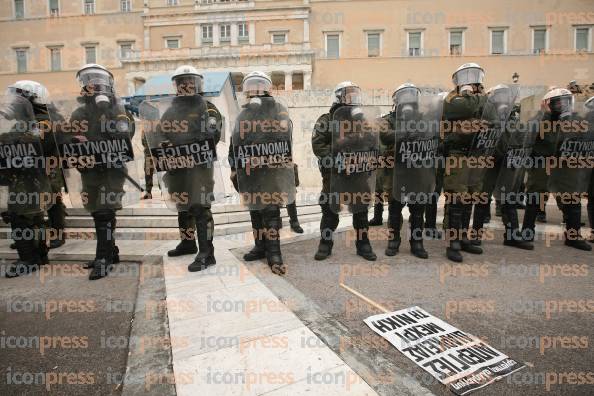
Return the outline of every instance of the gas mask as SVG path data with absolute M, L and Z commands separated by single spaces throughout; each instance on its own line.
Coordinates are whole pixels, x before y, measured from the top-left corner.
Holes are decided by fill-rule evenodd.
M 90 68 L 84 70 L 79 73 L 78 78 L 82 88 L 82 95 L 84 95 L 92 97 L 95 104 L 100 110 L 105 111 L 111 105 L 112 99 L 115 95 L 113 78 L 110 73 L 104 70 L 96 68 Z
M 363 110 L 361 106 L 353 106 L 351 110 L 351 115 L 353 119 L 353 120 L 360 121 L 364 119 L 364 114 Z
M 570 118 L 573 112 L 573 98 L 569 96 L 562 96 L 558 97 L 550 98 L 549 107 L 550 111 L 554 118 L 561 120 L 566 120 Z

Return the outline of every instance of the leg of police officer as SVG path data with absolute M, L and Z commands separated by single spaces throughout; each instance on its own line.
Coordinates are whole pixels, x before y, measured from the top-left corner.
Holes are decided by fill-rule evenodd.
M 409 219 L 410 229 L 411 234 L 410 239 L 411 253 L 415 256 L 419 258 L 426 259 L 428 258 L 428 254 L 423 245 L 423 219 L 424 209 L 425 205 L 421 204 L 409 204 L 409 209 L 410 215 Z
M 377 257 L 373 251 L 368 236 L 369 224 L 368 219 L 368 215 L 367 211 L 361 211 L 363 212 L 353 213 L 353 227 L 356 233 L 356 253 L 360 256 L 367 260 L 371 261 L 375 261 Z
M 535 226 L 538 215 L 541 210 L 541 206 L 543 211 L 546 204 L 546 197 L 548 196 L 547 187 L 547 178 L 546 169 L 539 167 L 535 167 L 528 170 L 527 174 L 526 193 L 526 205 L 523 222 L 522 230 L 522 234 L 524 241 L 533 242 L 535 238 Z
M 273 273 L 280 275 L 285 274 L 286 270 L 282 257 L 280 243 L 280 231 L 282 227 L 282 222 L 280 214 L 280 205 L 267 205 L 261 212 L 261 214 L 266 236 L 265 240 L 266 254 L 267 261 Z
M 108 275 L 112 268 L 115 242 L 114 240 L 115 222 L 115 210 L 109 209 L 102 209 L 91 213 L 94 220 L 97 241 L 96 248 L 96 256 L 89 276 L 89 280 L 94 280 L 99 279 Z
M 482 190 L 481 199 L 479 202 L 474 205 L 474 210 L 472 226 L 473 231 L 471 238 L 471 243 L 476 246 L 480 246 L 482 243 L 482 236 L 484 229 L 484 225 L 490 216 L 490 207 L 492 200 L 492 194 L 496 184 L 499 167 L 495 166 L 487 170 L 481 190 Z
M 257 210 L 250 210 L 250 215 L 254 240 L 255 245 L 250 252 L 246 253 L 242 258 L 246 261 L 253 261 L 263 259 L 266 255 L 266 251 L 264 230 L 264 226 L 261 211 Z
M 196 246 L 195 227 L 196 229 L 195 217 L 187 211 L 180 211 L 178 214 L 178 223 L 181 241 L 176 247 L 168 252 L 168 257 L 175 257 L 190 254 L 195 254 L 198 250 Z
M 534 246 L 532 242 L 523 240 L 519 228 L 519 223 L 517 209 L 517 202 L 511 202 L 504 197 L 503 201 L 500 204 L 502 221 L 505 227 L 504 238 L 504 245 L 507 246 L 514 247 L 525 250 L 533 250 Z
M 437 228 L 436 221 L 438 205 L 439 198 L 442 192 L 444 180 L 444 172 L 445 172 L 443 168 L 438 168 L 436 171 L 436 185 L 434 193 L 429 197 L 428 203 L 425 208 L 425 233 L 428 238 L 435 239 L 442 239 L 442 233 Z
M 48 263 L 47 250 L 43 226 L 43 214 L 31 215 L 18 215 L 14 213 L 10 213 L 9 215 L 12 232 L 12 237 L 15 242 L 19 259 L 8 267 L 5 274 L 7 278 L 15 277 L 35 271 L 41 265 Z
M 214 222 L 210 206 L 204 205 L 195 205 L 190 208 L 190 212 L 195 221 L 199 252 L 192 263 L 188 267 L 188 271 L 193 272 L 201 271 L 212 265 L 216 264 L 216 260 L 214 256 L 214 247 L 213 243 L 214 231 Z
M 404 206 L 402 203 L 394 199 L 391 199 L 389 204 L 388 211 L 388 244 L 384 254 L 387 256 L 395 256 L 399 252 L 399 248 L 401 243 L 401 233 L 400 235 L 403 220 L 402 217 L 402 210 Z
M 154 170 L 152 158 L 151 153 L 149 148 L 146 144 L 146 140 L 143 138 L 144 154 L 144 161 L 145 183 L 145 194 L 142 199 L 152 199 L 153 180 Z
M 319 199 L 319 203 L 322 215 L 320 223 L 320 231 L 321 237 L 317 252 L 314 256 L 315 260 L 324 260 L 332 254 L 333 242 L 333 234 L 339 223 L 339 215 L 332 210 L 332 205 L 338 205 L 338 202 L 332 202 L 335 200 L 330 191 L 330 175 L 327 173 L 322 173 L 322 179 L 323 187 Z
M 290 227 L 294 232 L 299 233 L 303 233 L 304 231 L 302 227 L 300 226 L 298 218 L 296 202 L 292 202 L 294 203 L 288 204 L 286 206 L 287 212 L 289 216 Z
M 561 205 L 566 220 L 565 245 L 580 250 L 587 251 L 591 251 L 592 247 L 580 236 L 581 222 L 581 202 L 578 203 L 566 204 Z
M 47 210 L 49 225 L 51 232 L 52 238 L 50 241 L 50 249 L 57 248 L 61 246 L 65 243 L 65 237 L 64 233 L 65 225 L 66 208 L 63 203 L 61 195 L 57 195 L 55 203 Z

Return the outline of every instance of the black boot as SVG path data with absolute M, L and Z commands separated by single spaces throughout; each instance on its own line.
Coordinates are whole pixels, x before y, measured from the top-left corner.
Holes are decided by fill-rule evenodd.
M 470 239 L 470 243 L 475 246 L 482 246 L 482 237 L 484 229 L 484 224 L 487 223 L 487 216 L 490 211 L 489 204 L 476 204 L 474 207 L 474 211 L 472 225 L 472 238 Z
M 266 245 L 266 254 L 267 262 L 272 272 L 277 275 L 284 275 L 286 272 L 286 267 L 283 262 L 280 244 L 280 232 L 282 225 L 280 214 L 280 208 L 277 206 L 271 206 L 264 209 L 262 214 L 264 225 L 266 228 L 266 237 L 265 241 Z
M 353 223 L 354 229 L 356 233 L 356 254 L 360 256 L 369 261 L 374 261 L 378 258 L 373 251 L 370 242 L 368 238 L 368 227 L 367 212 L 362 212 L 360 213 L 353 213 Z
M 462 250 L 469 253 L 474 254 L 482 254 L 483 252 L 482 248 L 479 247 L 472 244 L 468 237 L 468 231 L 473 204 L 464 204 L 462 207 L 462 237 L 460 241 Z
M 584 240 L 580 234 L 581 224 L 581 204 L 570 204 L 568 205 L 563 205 L 563 212 L 565 213 L 566 221 L 565 245 L 583 251 L 591 251 L 592 247 Z
M 286 206 L 287 212 L 289 216 L 290 222 L 290 226 L 291 230 L 295 232 L 300 234 L 304 232 L 303 228 L 301 227 L 298 219 L 296 203 L 293 203 Z
M 18 256 L 18 260 L 10 264 L 5 273 L 6 278 L 12 278 L 28 274 L 37 270 L 40 266 L 48 263 L 47 256 L 47 247 L 44 239 L 41 233 L 44 232 L 39 224 L 44 220 L 41 218 L 29 219 L 22 216 L 12 215 L 11 220 L 12 236 L 15 241 Z
M 496 208 L 495 213 L 496 217 L 502 217 L 502 215 L 501 204 L 499 200 L 496 200 Z
M 529 200 L 526 204 L 523 221 L 522 229 L 521 233 L 524 241 L 533 242 L 535 238 L 535 232 L 536 220 L 539 210 L 539 206 L 538 202 L 533 202 Z
M 214 225 L 211 210 L 208 208 L 200 208 L 195 211 L 196 229 L 199 249 L 199 253 L 188 267 L 188 272 L 196 272 L 201 271 L 217 263 L 214 255 L 214 247 L 213 243 Z
M 176 257 L 184 255 L 195 254 L 198 250 L 196 245 L 195 228 L 195 218 L 188 211 L 178 212 L 178 222 L 181 242 L 173 249 L 168 251 L 168 257 Z
M 49 223 L 50 230 L 53 238 L 50 241 L 49 249 L 54 249 L 59 247 L 65 244 L 65 237 L 64 233 L 65 225 L 66 208 L 62 201 L 61 197 L 57 197 L 55 202 L 47 211 Z
M 369 226 L 381 226 L 383 223 L 383 214 L 384 206 L 383 202 L 379 199 L 375 202 L 374 209 L 374 214 L 373 218 L 368 222 Z
M 422 259 L 428 259 L 428 254 L 423 245 L 423 205 L 409 205 L 410 215 L 409 219 L 411 236 L 410 239 L 411 253 L 415 256 Z
M 115 219 L 115 211 L 111 210 L 102 210 L 93 213 L 97 240 L 96 255 L 95 259 L 89 275 L 89 280 L 96 280 L 105 277 L 112 270 L 113 264 L 114 247 L 113 232 L 114 229 L 112 223 Z
M 437 199 L 432 196 L 431 201 L 432 202 L 425 205 L 425 235 L 428 239 L 441 240 L 443 237 L 442 232 L 438 229 L 436 225 L 437 209 L 437 201 L 434 203 L 433 201 Z
M 385 256 L 395 256 L 399 252 L 399 248 L 401 243 L 401 237 L 400 232 L 402 224 L 402 204 L 396 200 L 392 200 L 389 204 L 388 213 L 388 244 L 385 251 Z
M 449 242 L 449 246 L 446 250 L 446 255 L 449 260 L 456 262 L 463 262 L 463 257 L 460 252 L 462 248 L 460 240 L 462 233 L 462 224 L 463 208 L 461 204 L 448 204 L 447 213 L 448 211 L 448 229 L 449 233 L 448 237 L 451 238 Z
M 534 246 L 532 242 L 523 240 L 520 233 L 517 209 L 515 205 L 505 204 L 501 204 L 502 221 L 505 227 L 504 240 L 503 244 L 506 246 L 514 247 L 525 250 L 534 250 Z
M 322 216 L 320 223 L 320 231 L 321 237 L 317 252 L 313 258 L 318 261 L 324 260 L 332 254 L 333 242 L 333 233 L 337 228 L 339 221 L 339 215 L 332 211 L 329 204 L 321 204 Z
M 251 210 L 250 215 L 252 226 L 252 231 L 254 239 L 255 246 L 247 253 L 243 257 L 244 261 L 253 261 L 260 260 L 266 257 L 266 253 L 265 238 L 264 232 L 265 232 L 261 213 L 257 210 Z

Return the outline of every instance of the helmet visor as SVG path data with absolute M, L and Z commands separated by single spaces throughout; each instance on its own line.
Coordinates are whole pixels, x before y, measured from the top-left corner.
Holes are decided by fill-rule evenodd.
M 564 96 L 554 97 L 550 99 L 549 106 L 552 113 L 560 114 L 573 112 L 574 105 L 573 96 L 565 95 Z
M 396 106 L 400 105 L 411 104 L 417 104 L 419 99 L 419 93 L 418 89 L 411 87 L 407 88 L 404 88 L 397 91 L 393 96 L 393 101 Z
M 477 68 L 466 68 L 468 69 L 463 69 L 456 72 L 453 76 L 453 81 L 456 86 L 461 86 L 473 84 L 483 84 L 484 78 L 484 70 Z
M 272 84 L 269 80 L 263 77 L 258 76 L 254 76 L 245 80 L 242 85 L 242 89 L 244 93 L 248 96 L 257 96 L 266 94 L 270 94 Z
M 106 71 L 101 69 L 95 68 L 90 68 L 84 70 L 79 73 L 78 78 L 80 85 L 83 87 L 96 84 L 106 86 L 113 87 L 113 79 L 111 75 Z
M 339 103 L 349 105 L 362 105 L 362 96 L 361 89 L 355 86 L 346 87 L 341 89 L 337 94 L 337 98 Z
M 185 95 L 192 95 L 203 92 L 203 79 L 201 76 L 193 75 L 183 75 L 176 77 L 173 81 L 178 94 Z

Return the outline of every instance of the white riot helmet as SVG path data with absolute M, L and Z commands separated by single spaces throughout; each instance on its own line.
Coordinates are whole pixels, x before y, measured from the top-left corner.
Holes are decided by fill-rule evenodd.
M 27 80 L 20 80 L 8 86 L 8 94 L 14 95 L 18 95 L 26 98 L 35 104 L 44 105 L 49 104 L 49 92 L 45 86 L 35 81 Z
M 272 81 L 270 77 L 265 73 L 260 71 L 254 71 L 247 74 L 244 78 L 242 82 L 242 90 L 248 98 L 262 96 L 270 95 L 272 88 Z
M 452 76 L 452 80 L 455 86 L 459 87 L 459 92 L 462 93 L 470 91 L 474 91 L 473 85 L 483 84 L 484 80 L 485 73 L 481 66 L 475 63 L 466 63 L 461 66 L 454 72 Z
M 494 105 L 501 118 L 507 118 L 511 110 L 511 106 L 513 106 L 515 98 L 512 89 L 508 86 L 504 84 L 500 84 L 495 86 L 488 89 L 487 94 L 489 98 L 489 102 L 494 104 Z
M 594 110 L 594 96 L 592 97 L 591 97 L 587 100 L 586 101 L 584 105 L 588 110 Z
M 77 72 L 76 77 L 81 87 L 83 95 L 91 96 L 95 98 L 95 103 L 101 107 L 105 107 L 109 105 L 111 98 L 115 97 L 115 92 L 113 74 L 106 68 L 98 64 L 86 64 Z
M 420 89 L 411 83 L 406 83 L 399 86 L 395 91 L 392 96 L 393 101 L 395 110 L 400 117 L 406 118 L 410 118 L 418 108 L 419 101 L 420 95 Z
M 345 81 L 340 83 L 335 87 L 334 92 L 334 103 L 349 105 L 362 105 L 362 96 L 360 87 L 350 81 Z
M 177 68 L 172 75 L 171 79 L 177 91 L 178 95 L 194 95 L 202 93 L 204 85 L 203 82 L 203 76 L 192 66 L 188 65 L 184 65 Z
M 568 89 L 562 88 L 553 88 L 546 93 L 542 100 L 542 106 L 543 110 L 550 113 L 559 118 L 569 117 L 573 113 L 574 103 L 574 98 L 572 93 Z

